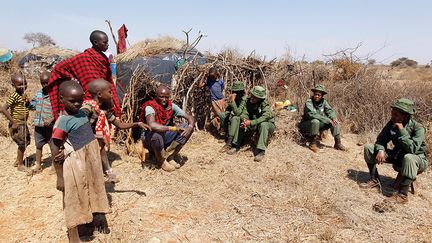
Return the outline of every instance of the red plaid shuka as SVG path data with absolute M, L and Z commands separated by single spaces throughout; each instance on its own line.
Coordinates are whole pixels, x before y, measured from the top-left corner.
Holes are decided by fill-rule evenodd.
M 140 120 L 144 122 L 145 122 L 145 108 L 148 106 L 152 107 L 155 111 L 155 118 L 156 122 L 162 125 L 166 125 L 168 122 L 168 125 L 172 125 L 173 119 L 172 120 L 173 116 L 172 102 L 168 100 L 168 104 L 166 108 L 161 105 L 154 99 L 148 101 L 143 104 L 141 111 Z
M 110 140 L 110 127 L 105 111 L 101 110 L 100 107 L 95 100 L 89 99 L 85 99 L 87 100 L 84 100 L 83 104 L 90 104 L 98 114 L 98 119 L 96 123 L 95 132 L 96 137 L 99 138 L 106 138 L 106 139 L 109 144 Z
M 59 63 L 53 68 L 48 85 L 48 89 L 52 107 L 54 118 L 57 119 L 60 112 L 64 109 L 63 104 L 60 103 L 60 98 L 58 90 L 59 86 L 62 81 L 74 79 L 78 80 L 82 86 L 87 98 L 91 98 L 87 88 L 88 83 L 96 79 L 104 79 L 112 83 L 112 92 L 114 104 L 114 113 L 117 117 L 120 116 L 120 105 L 115 85 L 112 79 L 111 67 L 108 58 L 103 54 L 98 52 L 92 48 L 88 48 L 82 53 Z

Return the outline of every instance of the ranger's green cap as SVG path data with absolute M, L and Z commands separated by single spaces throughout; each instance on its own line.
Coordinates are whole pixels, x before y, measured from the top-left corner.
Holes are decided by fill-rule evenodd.
M 261 99 L 265 99 L 266 97 L 266 92 L 265 88 L 264 88 L 261 86 L 257 86 L 253 87 L 253 88 L 251 92 L 251 94 L 257 98 Z
M 311 89 L 313 92 L 322 92 L 324 95 L 327 94 L 327 90 L 326 92 L 325 87 L 324 85 L 316 85 L 315 88 Z
M 412 115 L 415 113 L 414 102 L 410 100 L 405 98 L 402 98 L 397 100 L 390 106 L 393 108 L 399 109 L 400 110 L 411 115 Z
M 245 90 L 245 86 L 244 86 L 243 82 L 237 81 L 233 83 L 231 87 L 231 91 L 243 91 Z

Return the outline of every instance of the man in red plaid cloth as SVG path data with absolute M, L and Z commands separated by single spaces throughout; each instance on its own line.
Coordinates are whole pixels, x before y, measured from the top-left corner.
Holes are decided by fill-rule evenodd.
M 57 64 L 53 69 L 51 73 L 51 77 L 48 84 L 48 89 L 52 107 L 53 114 L 56 120 L 58 118 L 59 114 L 63 109 L 63 104 L 60 103 L 60 98 L 58 88 L 61 82 L 74 79 L 79 81 L 87 97 L 90 98 L 87 86 L 90 82 L 96 79 L 103 79 L 109 81 L 112 85 L 111 89 L 114 105 L 113 109 L 115 116 L 119 117 L 121 112 L 119 101 L 115 85 L 112 78 L 110 63 L 108 59 L 103 52 L 105 52 L 108 48 L 108 35 L 102 31 L 96 30 L 90 34 L 90 41 L 92 44 L 92 48 L 88 48 L 84 52 Z

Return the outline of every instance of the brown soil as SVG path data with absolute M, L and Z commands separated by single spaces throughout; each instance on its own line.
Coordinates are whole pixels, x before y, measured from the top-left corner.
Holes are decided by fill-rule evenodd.
M 313 153 L 306 148 L 284 138 L 277 138 L 271 142 L 264 162 L 254 162 L 250 151 L 242 151 L 237 155 L 231 156 L 217 152 L 223 144 L 204 132 L 196 132 L 182 153 L 189 158 L 182 168 L 170 174 L 159 170 L 142 167 L 139 159 L 125 155 L 123 147 L 113 146 L 111 156 L 115 172 L 120 176 L 121 181 L 114 189 L 109 187 L 109 196 L 112 206 L 112 213 L 107 216 L 111 232 L 107 234 L 95 233 L 93 241 L 100 242 L 253 242 L 322 241 L 353 242 L 376 241 L 407 242 L 431 241 L 432 237 L 432 189 L 430 183 L 432 176 L 429 171 L 418 177 L 419 187 L 417 194 L 409 196 L 409 204 L 402 206 L 396 206 L 394 211 L 380 214 L 372 210 L 373 204 L 387 198 L 375 191 L 367 191 L 359 189 L 358 182 L 368 179 L 367 168 L 363 161 L 362 148 L 356 144 L 366 139 L 351 135 L 343 135 L 343 141 L 350 150 L 346 152 L 337 151 L 332 148 L 333 143 L 331 137 L 324 141 L 324 148 L 318 153 Z M 67 240 L 62 207 L 62 194 L 55 189 L 55 176 L 49 167 L 40 174 L 29 177 L 12 166 L 14 160 L 16 147 L 9 138 L 0 137 L 0 165 L 3 170 L 0 176 L 1 189 L 0 196 L 0 242 L 22 242 L 26 241 L 57 242 Z M 396 174 L 389 165 L 382 165 L 379 170 L 384 177 L 385 194 L 390 193 L 390 185 Z M 33 142 L 25 154 L 34 155 Z M 45 157 L 50 155 L 45 150 Z

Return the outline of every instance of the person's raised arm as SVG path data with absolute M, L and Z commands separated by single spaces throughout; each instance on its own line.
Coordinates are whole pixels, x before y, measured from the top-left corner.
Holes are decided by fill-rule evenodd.
M 118 128 L 121 129 L 128 129 L 136 127 L 141 127 L 143 129 L 147 130 L 151 130 L 150 126 L 141 122 L 125 123 L 120 121 L 120 119 L 116 118 L 112 124 Z
M 183 117 L 186 119 L 189 125 L 189 127 L 192 127 L 193 128 L 195 124 L 195 118 L 192 116 L 186 113 L 185 113 Z
M 205 80 L 207 79 L 208 75 L 209 74 L 203 74 L 199 82 L 198 87 L 201 88 L 205 86 L 206 85 Z
M 156 122 L 154 114 L 150 114 L 145 117 L 146 121 L 146 122 L 149 126 L 152 131 L 159 132 L 174 131 L 176 130 L 176 128 L 171 126 L 167 126 L 160 124 Z

